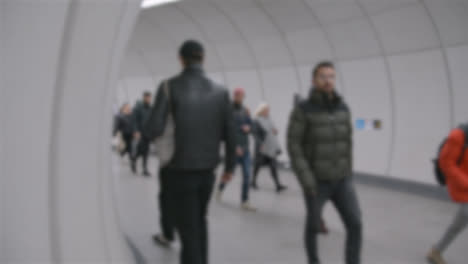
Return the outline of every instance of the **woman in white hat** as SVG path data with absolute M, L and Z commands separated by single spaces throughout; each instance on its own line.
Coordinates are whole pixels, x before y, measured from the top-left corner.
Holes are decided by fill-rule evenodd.
M 258 107 L 255 113 L 254 129 L 255 145 L 255 162 L 253 180 L 251 185 L 253 189 L 258 189 L 257 182 L 257 176 L 261 167 L 266 166 L 270 167 L 271 174 L 276 186 L 277 193 L 284 191 L 287 187 L 280 183 L 277 168 L 277 156 L 281 154 L 281 148 L 277 136 L 278 132 L 275 126 L 269 116 L 270 109 L 268 104 L 262 102 Z

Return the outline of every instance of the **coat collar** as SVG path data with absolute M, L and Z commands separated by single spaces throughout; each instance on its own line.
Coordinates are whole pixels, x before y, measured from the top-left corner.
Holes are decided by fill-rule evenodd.
M 328 104 L 336 105 L 340 104 L 342 101 L 342 97 L 335 91 L 334 91 L 331 99 L 328 94 L 317 89 L 313 87 L 310 92 L 309 97 L 309 101 L 316 104 L 323 105 L 330 105 Z

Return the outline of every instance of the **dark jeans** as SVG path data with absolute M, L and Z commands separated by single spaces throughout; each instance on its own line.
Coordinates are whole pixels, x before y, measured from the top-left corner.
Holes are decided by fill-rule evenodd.
M 255 162 L 254 171 L 252 183 L 256 186 L 257 184 L 257 179 L 258 173 L 261 167 L 266 166 L 270 167 L 271 175 L 277 188 L 279 188 L 281 185 L 279 181 L 279 179 L 277 169 L 277 164 L 275 159 L 264 155 L 259 153 L 256 155 Z
M 251 164 L 251 158 L 250 154 L 247 150 L 243 156 L 238 157 L 237 160 L 237 164 L 240 164 L 242 168 L 242 176 L 243 174 L 241 193 L 241 201 L 246 203 L 249 199 L 249 184 L 250 180 Z M 222 182 L 219 186 L 219 191 L 223 191 L 227 184 L 227 183 Z
M 123 156 L 128 153 L 131 160 L 132 156 L 132 152 L 131 154 L 133 135 L 131 134 L 124 134 L 123 133 L 122 138 L 125 144 L 125 148 L 120 152 L 121 156 Z
M 320 225 L 323 206 L 329 200 L 331 200 L 338 212 L 345 226 L 347 234 L 346 240 L 345 259 L 345 264 L 359 264 L 360 260 L 362 240 L 362 227 L 361 212 L 358 200 L 351 177 L 347 177 L 337 182 L 322 182 L 318 183 L 318 192 L 316 196 L 305 194 L 307 212 L 305 240 L 309 264 L 320 264 L 318 253 L 317 237 L 320 231 Z
M 167 177 L 167 189 L 168 198 L 171 202 L 171 209 L 175 225 L 180 237 L 182 246 L 181 257 L 181 264 L 208 264 L 208 224 L 207 220 L 208 206 L 215 181 L 214 170 L 198 171 L 185 171 L 166 169 L 162 170 L 163 177 Z
M 147 140 L 141 139 L 138 143 L 136 149 L 136 150 L 133 156 L 134 162 L 137 162 L 140 156 L 141 158 L 142 156 L 142 167 L 145 173 L 146 172 L 148 171 L 147 164 L 149 152 L 149 143 Z
M 170 198 L 168 192 L 168 178 L 171 177 L 167 172 L 163 174 L 162 169 L 159 174 L 160 191 L 158 197 L 159 202 L 160 220 L 160 224 L 162 233 L 167 240 L 173 241 L 175 237 L 174 238 L 175 228 L 175 221 L 172 212 L 171 208 L 172 206 Z

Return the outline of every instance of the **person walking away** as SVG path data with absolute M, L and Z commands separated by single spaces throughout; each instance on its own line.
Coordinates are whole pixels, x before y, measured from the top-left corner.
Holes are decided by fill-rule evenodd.
M 147 177 L 151 176 L 150 171 L 149 173 L 147 162 L 148 164 L 149 146 L 149 142 L 145 140 L 141 140 L 141 135 L 145 125 L 148 119 L 151 109 L 151 104 L 152 96 L 150 92 L 144 92 L 142 101 L 137 102 L 133 111 L 135 125 L 134 123 L 135 130 L 135 138 L 137 139 L 136 148 L 133 152 L 132 169 L 133 173 L 137 174 L 137 162 L 140 156 L 142 158 L 142 162 L 143 176 Z
M 443 146 L 439 156 L 438 163 L 440 169 L 445 177 L 445 182 L 453 202 L 457 204 L 459 208 L 453 221 L 440 240 L 429 253 L 427 257 L 428 261 L 433 264 L 444 264 L 446 263 L 442 255 L 450 245 L 462 232 L 468 224 L 468 124 L 464 124 L 458 128 L 453 130 L 448 137 Z
M 152 140 L 163 134 L 169 113 L 173 116 L 175 127 L 175 152 L 169 163 L 160 169 L 165 183 L 163 187 L 167 192 L 170 210 L 169 215 L 173 220 L 182 244 L 180 264 L 208 264 L 209 260 L 208 225 L 207 219 L 209 202 L 215 182 L 214 172 L 220 160 L 220 151 L 221 141 L 225 142 L 224 180 L 232 177 L 236 159 L 235 153 L 236 139 L 233 113 L 228 91 L 207 78 L 202 67 L 205 55 L 203 47 L 199 42 L 190 40 L 184 43 L 179 50 L 180 59 L 184 68 L 180 74 L 161 84 L 157 93 L 144 134 L 145 140 Z M 168 86 L 169 96 L 165 94 L 164 83 Z
M 252 122 L 249 111 L 244 105 L 245 91 L 243 88 L 236 88 L 234 91 L 234 102 L 233 104 L 234 112 L 237 144 L 236 150 L 237 158 L 237 162 L 242 168 L 242 177 L 241 194 L 241 209 L 248 211 L 257 211 L 249 202 L 249 192 L 252 160 L 249 148 L 249 136 L 252 131 Z M 222 180 L 218 187 L 217 199 L 221 200 L 222 195 L 229 181 Z
M 313 72 L 313 87 L 308 98 L 295 107 L 290 117 L 287 135 L 288 149 L 293 169 L 303 189 L 307 213 L 305 235 L 305 242 L 309 264 L 316 264 L 320 263 L 318 251 L 317 236 L 320 231 L 320 220 L 325 202 L 331 200 L 344 223 L 346 230 L 345 264 L 360 264 L 362 237 L 362 227 L 361 212 L 352 177 L 352 128 L 349 110 L 342 97 L 335 91 L 336 73 L 334 66 L 331 62 L 322 62 L 316 66 Z
M 131 162 L 132 160 L 131 149 L 134 132 L 131 109 L 129 104 L 125 103 L 121 108 L 119 113 L 116 117 L 113 134 L 114 136 L 120 132 L 123 142 L 124 140 L 125 147 L 121 150 L 120 154 L 123 158 L 127 153 Z
M 253 132 L 255 139 L 255 149 L 254 170 L 251 188 L 258 189 L 257 178 L 260 168 L 267 165 L 269 168 L 278 193 L 284 191 L 287 187 L 280 183 L 277 168 L 277 156 L 281 154 L 281 148 L 277 136 L 278 132 L 270 117 L 270 109 L 268 104 L 262 102 L 259 106 L 255 114 L 254 128 Z

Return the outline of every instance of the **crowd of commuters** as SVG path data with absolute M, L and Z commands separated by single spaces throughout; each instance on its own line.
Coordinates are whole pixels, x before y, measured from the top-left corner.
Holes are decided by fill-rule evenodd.
M 132 112 L 128 104 L 123 105 L 116 120 L 114 133 L 120 131 L 125 146 L 120 152 L 122 156 L 129 154 L 132 170 L 136 173 L 136 160 L 142 156 L 144 175 L 150 176 L 147 166 L 149 143 L 163 134 L 169 118 L 173 119 L 175 127 L 174 152 L 170 162 L 159 169 L 160 194 L 159 199 L 161 233 L 152 237 L 158 244 L 168 247 L 174 240 L 177 232 L 181 246 L 180 264 L 209 264 L 208 221 L 208 211 L 210 198 L 216 189 L 216 199 L 221 200 L 223 192 L 231 181 L 237 165 L 241 167 L 241 209 L 248 211 L 256 211 L 249 198 L 249 189 L 258 189 L 257 177 L 261 168 L 268 167 L 278 194 L 288 189 L 280 182 L 277 158 L 283 153 L 278 138 L 278 130 L 270 116 L 270 105 L 261 102 L 253 116 L 244 104 L 246 90 L 236 87 L 231 100 L 228 90 L 214 83 L 204 74 L 203 65 L 205 54 L 203 46 L 195 41 L 187 41 L 180 47 L 179 54 L 183 69 L 180 74 L 163 82 L 157 91 L 153 105 L 151 105 L 151 93 L 145 93 L 142 102 L 137 103 Z M 361 210 L 353 179 L 353 150 L 351 113 L 344 99 L 335 89 L 336 71 L 332 62 L 321 62 L 312 69 L 311 89 L 308 98 L 302 99 L 298 97 L 290 116 L 287 128 L 287 150 L 293 170 L 302 189 L 306 212 L 304 243 L 309 264 L 320 264 L 317 235 L 328 231 L 322 219 L 322 211 L 326 202 L 331 201 L 343 222 L 346 232 L 344 259 L 346 264 L 361 264 L 361 250 L 363 242 L 363 227 Z M 435 264 L 446 264 L 441 255 L 468 223 L 468 152 L 463 151 L 468 147 L 468 125 L 452 131 L 441 151 L 438 164 L 445 177 L 452 199 L 461 206 L 453 223 L 427 256 L 429 262 Z M 215 171 L 222 158 L 219 151 L 224 142 L 224 171 L 216 187 Z M 249 137 L 256 139 L 252 158 Z

